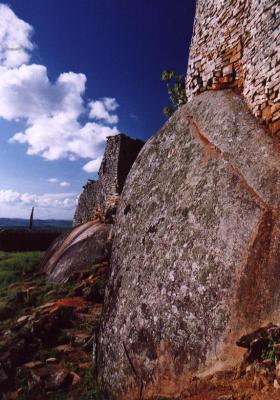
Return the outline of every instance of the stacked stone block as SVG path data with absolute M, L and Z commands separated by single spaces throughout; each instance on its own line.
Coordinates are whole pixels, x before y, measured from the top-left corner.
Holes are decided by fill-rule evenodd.
M 197 6 L 193 36 L 189 59 L 186 87 L 188 99 L 206 90 L 215 90 L 231 88 L 242 94 L 253 113 L 259 120 L 269 128 L 270 132 L 280 137 L 280 5 L 279 0 L 197 0 Z
M 78 225 L 87 221 L 94 219 L 95 213 L 95 200 L 98 186 L 98 182 L 94 180 L 89 180 L 84 187 L 83 185 L 83 192 L 80 194 L 77 207 L 75 212 L 73 226 Z
M 127 176 L 133 163 L 144 144 L 141 140 L 131 138 L 123 134 L 108 137 L 104 154 L 98 174 L 98 180 L 89 180 L 83 188 L 83 191 L 80 196 L 74 217 L 73 226 L 87 222 L 95 218 L 99 218 L 103 220 L 111 220 L 114 214 Z

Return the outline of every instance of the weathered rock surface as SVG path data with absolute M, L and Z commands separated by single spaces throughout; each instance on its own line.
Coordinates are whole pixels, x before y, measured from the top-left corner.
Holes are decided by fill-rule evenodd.
M 280 252 L 280 158 L 279 147 L 257 124 L 240 97 L 228 91 L 203 93 L 177 111 L 160 131 L 146 143 L 129 173 L 118 209 L 111 263 L 111 273 L 107 289 L 98 352 L 99 377 L 106 389 L 118 399 L 147 399 L 156 396 L 174 396 L 182 391 L 191 373 L 207 373 L 210 369 L 230 363 L 230 346 L 243 334 L 249 333 L 267 320 L 275 323 L 279 322 Z
M 60 237 L 53 244 L 47 253 L 43 261 L 41 270 L 46 273 L 51 281 L 64 283 L 69 280 L 72 274 L 82 271 L 94 263 L 100 262 L 105 260 L 107 256 L 106 251 L 106 247 L 109 236 L 110 229 L 110 225 L 99 222 L 97 219 L 78 226 L 74 228 L 66 234 L 65 233 Z

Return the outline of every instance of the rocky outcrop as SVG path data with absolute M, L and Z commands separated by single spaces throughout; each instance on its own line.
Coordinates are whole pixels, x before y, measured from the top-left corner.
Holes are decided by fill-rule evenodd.
M 231 345 L 238 337 L 254 329 L 267 320 L 279 323 L 280 251 L 280 164 L 279 143 L 270 138 L 256 122 L 241 97 L 229 91 L 205 92 L 177 111 L 160 131 L 146 143 L 128 175 L 118 209 L 111 261 L 111 272 L 105 298 L 105 306 L 98 349 L 99 378 L 106 389 L 117 399 L 148 399 L 154 396 L 174 396 L 181 392 L 192 374 L 205 373 L 238 360 L 238 352 L 232 359 Z
M 72 274 L 79 273 L 89 267 L 94 263 L 97 263 L 106 260 L 107 256 L 107 251 L 106 247 L 111 227 L 96 220 L 94 220 L 78 226 L 60 236 L 49 249 L 42 263 L 41 271 L 47 274 L 50 281 L 64 283 L 71 279 Z
M 133 163 L 144 144 L 141 140 L 131 138 L 123 134 L 108 137 L 103 159 L 98 174 L 98 180 L 89 180 L 83 188 L 83 191 L 80 196 L 74 217 L 73 225 L 75 226 L 92 220 L 97 216 L 103 220 L 111 222 L 115 214 L 118 201 L 124 185 L 125 180 L 130 170 Z
M 64 283 L 67 282 L 74 273 L 78 273 L 94 263 L 107 259 L 108 253 L 111 225 L 113 221 L 121 192 L 123 188 L 126 177 L 134 161 L 144 144 L 141 140 L 132 139 L 122 134 L 108 138 L 105 151 L 99 172 L 99 176 L 97 181 L 89 180 L 80 196 L 73 222 L 74 229 L 60 236 L 52 245 L 47 252 L 43 262 L 41 270 L 46 273 L 51 281 Z

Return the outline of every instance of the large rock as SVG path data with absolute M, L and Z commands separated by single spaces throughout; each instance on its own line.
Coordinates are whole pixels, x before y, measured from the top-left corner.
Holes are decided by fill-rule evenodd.
M 235 340 L 268 320 L 279 322 L 280 265 L 280 222 L 279 215 L 280 193 L 280 160 L 279 147 L 257 123 L 248 110 L 242 98 L 228 91 L 203 93 L 176 112 L 159 132 L 149 140 L 140 153 L 128 176 L 118 210 L 111 264 L 111 274 L 107 290 L 98 353 L 99 377 L 105 388 L 117 399 L 147 399 L 156 396 L 175 396 L 186 386 L 188 377 L 195 373 L 206 373 L 237 360 L 239 353 L 234 354 Z
M 78 226 L 58 237 L 57 239 L 48 250 L 41 265 L 41 271 L 47 274 L 50 280 L 57 283 L 64 283 L 68 281 L 74 273 L 78 273 L 90 267 L 93 263 L 97 263 L 103 261 L 107 258 L 107 246 L 109 238 L 111 226 L 107 224 L 102 223 L 97 220 L 94 220 Z

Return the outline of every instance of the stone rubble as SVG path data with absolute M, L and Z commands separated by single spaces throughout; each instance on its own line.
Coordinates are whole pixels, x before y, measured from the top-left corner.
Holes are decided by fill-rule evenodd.
M 71 286 L 66 291 L 67 297 L 60 297 L 66 292 L 62 289 L 53 289 L 51 295 L 52 301 L 37 304 L 37 300 L 40 296 L 40 291 L 34 287 L 23 288 L 18 292 L 34 291 L 33 302 L 26 310 L 23 303 L 16 304 L 17 309 L 14 318 L 11 314 L 5 318 L 0 326 L 0 400 L 18 400 L 27 398 L 31 400 L 43 400 L 51 398 L 54 394 L 63 398 L 69 391 L 69 399 L 76 400 L 83 389 L 84 376 L 95 365 L 92 361 L 92 351 L 97 334 L 102 306 L 102 299 L 97 303 L 84 297 L 82 291 L 77 295 L 77 284 L 73 278 Z M 108 264 L 103 263 L 94 265 L 90 270 L 81 272 L 78 277 L 79 285 L 84 289 L 97 286 L 101 297 L 101 283 L 105 278 Z

